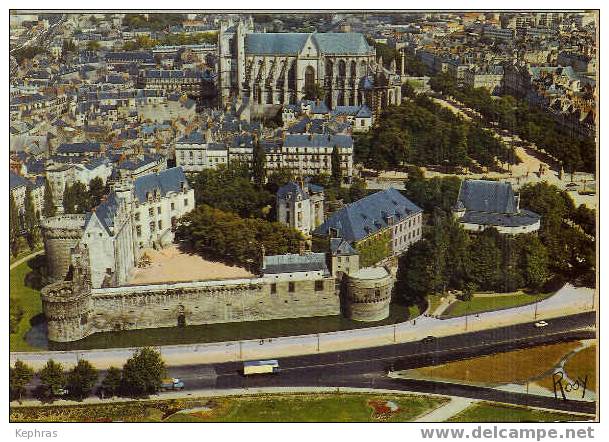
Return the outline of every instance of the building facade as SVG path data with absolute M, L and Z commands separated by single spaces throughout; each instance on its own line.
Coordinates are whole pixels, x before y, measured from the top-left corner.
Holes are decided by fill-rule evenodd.
M 320 186 L 309 183 L 301 183 L 291 182 L 279 188 L 276 195 L 277 203 L 277 220 L 282 223 L 301 232 L 307 236 L 318 226 L 324 222 L 324 189 Z
M 398 104 L 401 100 L 399 77 L 379 66 L 376 59 L 375 49 L 368 44 L 363 34 L 355 33 L 254 33 L 252 18 L 232 24 L 222 24 L 218 36 L 219 68 L 218 84 L 221 101 L 224 105 L 235 97 L 248 98 L 253 105 L 270 105 L 293 104 L 305 97 L 306 92 L 317 87 L 324 89 L 327 106 L 367 104 L 371 109 L 384 108 L 389 104 Z

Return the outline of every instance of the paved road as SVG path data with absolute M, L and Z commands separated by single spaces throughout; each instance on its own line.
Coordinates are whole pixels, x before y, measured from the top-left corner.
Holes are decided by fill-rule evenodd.
M 437 338 L 427 344 L 420 341 L 355 350 L 280 358 L 281 372 L 276 375 L 245 377 L 240 374 L 242 365 L 237 362 L 169 367 L 169 376 L 182 378 L 186 385 L 185 394 L 199 390 L 222 390 L 279 387 L 353 387 L 373 389 L 381 389 L 440 394 L 574 412 L 594 413 L 596 403 L 590 402 L 556 400 L 552 397 L 529 395 L 480 387 L 430 381 L 397 379 L 386 376 L 389 370 L 401 370 L 445 363 L 450 361 L 550 343 L 594 338 L 595 313 L 589 312 L 552 320 L 546 328 L 539 329 L 530 323 Z M 100 372 L 100 381 L 106 373 Z M 35 379 L 34 386 L 39 382 Z
M 595 402 L 558 401 L 553 398 L 502 391 L 486 388 L 428 381 L 395 379 L 387 377 L 388 370 L 401 370 L 439 364 L 454 360 L 562 341 L 593 338 L 596 333 L 590 329 L 582 330 L 595 324 L 595 316 L 592 312 L 553 320 L 547 328 L 539 329 L 530 323 L 440 338 L 428 343 L 414 342 L 357 350 L 284 358 L 280 360 L 281 372 L 277 375 L 245 377 L 240 374 L 241 364 L 234 362 L 218 364 L 174 367 L 169 370 L 171 376 L 178 377 L 185 381 L 187 390 L 306 386 L 381 388 L 408 391 L 443 394 L 561 410 L 594 413 Z

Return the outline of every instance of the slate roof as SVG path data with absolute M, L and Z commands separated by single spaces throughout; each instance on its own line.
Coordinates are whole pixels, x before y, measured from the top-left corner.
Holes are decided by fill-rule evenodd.
M 517 213 L 518 209 L 516 200 L 510 183 L 482 180 L 466 180 L 462 182 L 459 193 L 458 200 L 463 204 L 467 211 L 487 212 L 496 213 Z
M 330 251 L 334 256 L 342 255 L 340 256 L 349 255 L 356 255 L 357 253 L 353 247 L 347 241 L 342 238 L 330 238 Z
M 19 187 L 27 187 L 31 186 L 31 182 L 25 178 L 17 174 L 12 170 L 10 170 L 9 173 L 9 189 L 12 190 Z
M 307 200 L 309 197 L 306 191 L 297 183 L 292 181 L 284 185 L 279 188 L 276 194 L 278 198 L 285 199 L 290 194 L 290 198 L 294 198 L 300 194 L 301 200 Z
M 514 227 L 527 226 L 535 223 L 540 220 L 540 216 L 533 212 L 526 210 L 522 210 L 518 213 L 494 213 L 467 211 L 459 220 L 459 222 L 472 224 L 485 225 L 508 227 Z
M 180 167 L 174 167 L 157 173 L 141 176 L 134 181 L 134 192 L 137 199 L 141 202 L 145 202 L 147 199 L 146 193 L 158 190 L 163 197 L 170 192 L 180 192 L 182 188 L 182 184 L 188 188 L 188 182 L 182 168 Z
M 245 36 L 245 50 L 247 54 L 254 54 L 258 55 L 271 54 L 275 54 L 292 55 L 300 52 L 311 35 L 313 41 L 322 53 L 331 54 L 369 54 L 372 50 L 362 34 L 358 33 L 316 33 L 312 34 L 306 33 L 252 33 Z
M 263 261 L 262 274 L 273 274 L 299 272 L 323 271 L 325 275 L 329 274 L 326 262 L 326 257 L 324 253 L 309 253 L 301 255 L 297 254 L 292 254 L 265 256 Z
M 339 236 L 350 242 L 358 241 L 389 226 L 388 221 L 388 216 L 392 216 L 395 222 L 423 211 L 393 187 L 375 193 L 350 204 L 336 212 L 321 225 L 315 229 L 314 234 L 324 236 L 328 235 L 331 228 L 337 230 Z
M 332 147 L 336 146 L 341 147 L 353 147 L 353 138 L 349 135 L 326 135 L 314 134 L 310 135 L 304 134 L 289 134 L 285 136 L 284 147 Z
M 89 221 L 94 212 L 97 217 L 110 236 L 111 232 L 111 229 L 114 225 L 114 219 L 116 216 L 118 209 L 118 201 L 115 192 L 113 192 L 108 195 L 107 199 L 94 208 L 93 211 L 88 213 L 86 217 L 85 228 L 88 226 Z
M 101 152 L 101 143 L 85 142 L 80 143 L 64 143 L 59 146 L 56 153 L 63 154 L 78 153 Z

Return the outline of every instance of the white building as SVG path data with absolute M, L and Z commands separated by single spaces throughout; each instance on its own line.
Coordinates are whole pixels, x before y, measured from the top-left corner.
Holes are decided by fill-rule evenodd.
M 300 185 L 295 182 L 290 182 L 279 188 L 276 195 L 277 201 L 277 220 L 282 223 L 301 232 L 307 236 L 318 226 L 324 222 L 324 189 L 320 186 L 309 183 Z
M 221 164 L 228 164 L 229 157 L 227 148 L 225 145 L 213 142 L 210 129 L 204 135 L 199 132 L 194 132 L 182 138 L 175 143 L 175 149 L 176 165 L 183 168 L 184 172 L 198 172 L 206 169 L 215 168 Z
M 537 232 L 540 227 L 540 215 L 519 207 L 519 195 L 514 195 L 511 183 L 481 180 L 464 180 L 461 185 L 457 202 L 453 210 L 453 214 L 466 231 L 479 232 L 491 227 L 496 228 L 500 233 L 514 235 Z

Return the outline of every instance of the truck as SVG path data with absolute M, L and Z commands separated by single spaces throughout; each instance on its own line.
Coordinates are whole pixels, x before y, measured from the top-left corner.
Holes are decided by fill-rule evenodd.
M 163 379 L 161 382 L 161 391 L 176 390 L 183 390 L 184 388 L 184 382 L 177 378 L 166 378 L 168 379 Z
M 275 374 L 279 372 L 279 364 L 277 360 L 259 360 L 257 361 L 248 361 L 244 362 L 243 369 L 243 375 L 246 376 L 256 374 Z

